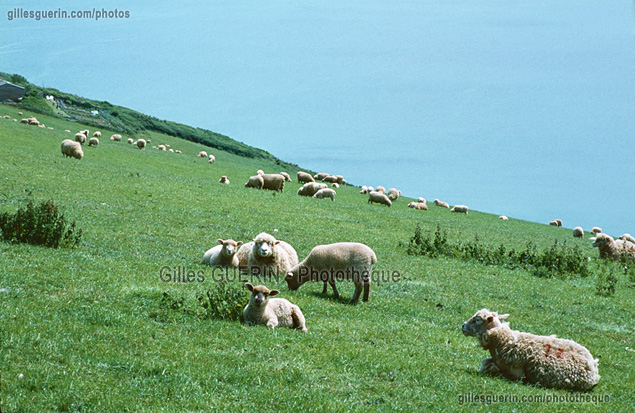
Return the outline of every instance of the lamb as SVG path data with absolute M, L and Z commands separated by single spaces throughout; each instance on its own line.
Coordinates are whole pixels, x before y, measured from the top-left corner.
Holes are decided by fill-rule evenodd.
M 120 142 L 122 140 L 122 136 L 119 134 L 114 134 L 111 136 L 111 140 L 114 141 Z
M 77 133 L 75 136 L 75 141 L 80 143 L 82 146 L 86 141 L 86 135 L 85 135 L 82 133 Z
M 208 162 L 212 164 L 215 162 L 215 156 L 211 154 L 209 154 L 208 157 Z M 179 153 L 181 152 L 179 151 L 178 151 Z
M 3 118 L 6 119 L 10 119 L 12 118 L 8 115 L 4 115 Z
M 218 239 L 219 244 L 205 252 L 203 259 L 204 264 L 212 266 L 218 266 L 236 268 L 239 266 L 239 261 L 236 255 L 238 248 L 242 243 L 241 241 L 235 241 L 232 239 L 222 240 L 224 239 Z
M 200 151 L 198 155 L 198 157 L 207 158 L 208 158 L 208 155 L 206 151 Z
M 312 182 L 308 182 L 298 189 L 297 194 L 301 196 L 311 196 L 311 197 L 320 190 L 327 187 L 327 185 L 322 183 Z
M 100 131 L 95 131 L 92 136 L 95 137 L 100 138 L 102 135 Z
M 599 256 L 601 259 L 608 258 L 612 259 L 616 261 L 620 260 L 622 256 L 635 262 L 635 243 L 628 240 L 621 239 L 615 240 L 607 234 L 599 233 L 592 245 L 599 248 Z
M 146 146 L 146 141 L 144 139 L 141 139 L 137 140 L 136 144 L 139 149 L 144 150 Z
M 80 143 L 69 139 L 65 139 L 61 144 L 61 151 L 64 156 L 69 157 L 73 157 L 77 159 L 81 160 L 84 154 Z
M 397 188 L 390 188 L 388 191 L 388 196 L 391 201 L 395 201 L 397 199 L 401 196 L 401 191 L 396 189 Z
M 368 187 L 366 186 L 362 186 L 360 192 L 361 194 L 365 194 L 368 193 Z
M 448 203 L 443 201 L 441 201 L 437 199 L 435 199 L 434 203 L 438 206 L 446 208 L 450 208 Z
M 91 137 L 89 141 L 88 146 L 93 146 L 95 147 L 99 145 L 99 139 L 96 137 Z
M 508 221 L 508 217 L 503 215 L 499 216 L 499 220 L 500 219 L 504 221 Z
M 287 172 L 280 172 L 280 176 L 281 174 L 285 179 L 285 181 L 290 182 L 292 182 L 290 176 Z
M 319 245 L 313 248 L 307 257 L 300 263 L 296 265 L 290 270 L 285 278 L 290 289 L 295 291 L 308 280 L 327 282 L 331 285 L 335 299 L 339 298 L 335 283 L 335 279 L 351 279 L 356 287 L 350 303 L 355 304 L 364 290 L 363 301 L 368 301 L 369 298 L 372 266 L 377 262 L 376 254 L 371 248 L 364 244 L 352 242 L 340 242 L 326 245 Z
M 336 192 L 332 189 L 328 188 L 324 188 L 317 191 L 313 196 L 313 198 L 322 199 L 329 198 L 333 201 L 336 194 Z
M 598 227 L 593 227 L 591 231 L 592 234 L 597 234 L 602 233 L 602 229 Z
M 368 203 L 377 203 L 385 205 L 389 207 L 392 205 L 392 201 L 383 193 L 374 191 L 369 193 L 369 196 Z
M 298 182 L 315 182 L 314 178 L 309 174 L 305 172 L 299 171 L 297 173 L 297 178 Z
M 317 173 L 314 177 L 315 180 L 322 180 L 326 177 L 331 175 L 327 173 Z
M 244 186 L 247 188 L 251 188 L 262 189 L 264 185 L 264 180 L 262 176 L 260 175 L 254 175 L 256 176 L 251 176 L 248 181 Z
M 463 205 L 456 205 L 449 211 L 459 213 L 463 213 L 468 216 L 468 212 L 469 208 L 467 206 Z
M 573 229 L 573 236 L 577 238 L 583 238 L 584 234 L 583 228 L 578 226 Z
M 239 268 L 247 269 L 248 259 L 249 255 L 253 248 L 254 243 L 255 242 L 251 241 L 250 242 L 242 244 L 242 245 L 238 250 L 236 254 L 238 261 Z
M 271 235 L 262 231 L 253 241 L 252 248 L 247 259 L 248 273 L 255 275 L 270 275 L 285 274 L 298 264 L 298 259 L 296 251 L 292 246 L 282 240 L 277 240 Z
M 174 153 L 181 154 L 182 154 L 182 151 L 180 150 L 175 150 Z M 214 162 L 210 160 L 210 163 L 212 163 Z
M 277 174 L 263 174 L 262 177 L 264 182 L 263 189 L 278 191 L 282 192 L 284 188 L 284 184 L 285 180 L 284 176 Z
M 631 241 L 629 242 L 635 243 L 635 237 L 634 237 L 627 233 L 625 233 L 619 237 L 620 240 Z
M 382 186 L 378 186 L 375 190 L 376 192 L 385 193 L 386 191 L 384 187 Z
M 221 176 L 221 177 L 218 182 L 220 183 L 229 184 L 230 184 L 230 182 L 228 178 L 226 177 L 228 176 Z
M 409 208 L 412 208 L 416 210 L 423 210 L 427 211 L 428 209 L 427 204 L 422 202 L 410 202 L 408 205 Z
M 308 330 L 305 324 L 305 319 L 299 307 L 282 298 L 276 298 L 270 299 L 270 297 L 280 294 L 278 290 L 270 290 L 263 285 L 253 286 L 249 283 L 244 284 L 248 290 L 252 292 L 249 302 L 243 312 L 243 319 L 246 325 L 265 325 L 273 330 L 277 326 L 295 329 L 299 328 L 305 334 Z
M 600 378 L 598 371 L 598 362 L 585 347 L 571 340 L 558 338 L 554 335 L 542 336 L 510 329 L 509 324 L 503 321 L 509 314 L 500 315 L 483 308 L 462 325 L 463 335 L 475 337 L 482 348 L 489 351 L 492 357 L 484 359 L 480 372 L 495 375 L 502 375 L 513 380 L 518 380 L 524 377 L 529 383 L 539 384 L 545 387 L 567 389 L 577 391 L 589 391 L 597 384 Z
M 127 141 L 128 144 L 133 144 L 134 142 L 132 138 L 129 138 Z

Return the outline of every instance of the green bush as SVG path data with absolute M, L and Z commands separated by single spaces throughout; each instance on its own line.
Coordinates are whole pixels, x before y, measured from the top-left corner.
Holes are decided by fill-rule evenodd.
M 198 293 L 197 298 L 202 309 L 203 313 L 203 318 L 211 318 L 227 320 L 237 320 L 241 319 L 243 310 L 249 300 L 246 290 L 241 286 L 232 285 L 222 282 L 217 284 L 215 289 L 209 290 L 204 293 Z
M 50 116 L 56 116 L 55 112 L 49 104 L 43 98 L 38 95 L 32 96 L 27 96 L 21 100 L 18 104 L 19 107 L 26 110 Z
M 68 224 L 63 214 L 59 213 L 58 206 L 51 200 L 42 202 L 37 208 L 30 200 L 25 208 L 21 208 L 14 214 L 6 212 L 0 214 L 0 229 L 3 239 L 10 242 L 27 243 L 34 245 L 42 245 L 53 248 L 64 247 L 74 247 L 79 244 L 83 229 L 76 230 L 76 222 L 74 221 Z

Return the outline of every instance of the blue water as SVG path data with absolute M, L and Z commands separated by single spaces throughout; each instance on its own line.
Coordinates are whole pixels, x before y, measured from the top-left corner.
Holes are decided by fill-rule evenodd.
M 155 116 L 217 131 L 310 169 L 344 175 L 351 183 L 400 188 L 405 195 L 465 204 L 473 209 L 544 223 L 559 217 L 568 228 L 600 226 L 613 236 L 635 231 L 635 27 L 632 2 L 614 0 L 504 1 L 500 0 L 311 2 L 253 1 L 194 2 L 181 6 L 145 1 L 129 6 L 102 0 L 97 8 L 129 10 L 129 19 L 8 21 L 7 14 L 12 8 L 82 10 L 88 8 L 81 0 L 53 6 L 48 2 L 3 2 L 0 6 L 0 71 L 22 74 L 34 83 L 133 108 Z

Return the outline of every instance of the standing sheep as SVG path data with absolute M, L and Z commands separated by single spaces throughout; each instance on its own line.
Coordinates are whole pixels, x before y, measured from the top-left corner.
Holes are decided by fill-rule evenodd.
M 144 150 L 146 146 L 146 140 L 142 139 L 138 139 L 140 140 L 137 140 L 136 144 L 139 149 Z
M 129 138 L 127 141 L 127 143 L 132 145 L 133 143 L 134 145 L 134 142 L 132 138 Z
M 263 189 L 278 191 L 282 192 L 284 188 L 284 184 L 285 180 L 284 176 L 277 174 L 263 174 L 262 177 L 264 182 Z
M 226 184 L 230 184 L 230 182 L 228 178 L 226 177 L 228 176 L 221 176 L 221 177 L 218 182 L 221 183 Z
M 629 242 L 635 243 L 635 237 L 631 236 L 629 233 L 625 233 L 619 237 L 620 240 L 631 241 Z
M 398 199 L 401 195 L 401 191 L 396 189 L 397 188 L 390 188 L 388 191 L 388 196 L 391 201 L 394 201 Z
M 499 216 L 499 220 L 500 219 L 504 221 L 508 221 L 508 217 L 503 215 Z
M 208 157 L 208 163 L 209 163 L 213 164 L 215 161 L 215 156 L 211 154 L 209 154 Z M 179 152 L 180 154 L 180 151 Z
M 336 176 L 335 176 L 330 175 L 325 177 L 321 180 L 324 182 L 331 183 L 337 183 L 338 179 Z
M 385 187 L 381 186 L 377 186 L 375 189 L 376 192 L 384 193 L 386 192 Z
M 326 198 L 330 198 L 333 202 L 336 194 L 336 192 L 332 189 L 328 188 L 325 188 L 321 189 L 313 195 L 313 198 L 322 199 Z
M 280 274 L 285 274 L 298 264 L 298 259 L 297 254 L 294 248 L 286 242 L 278 240 L 268 233 L 262 232 L 253 241 L 253 246 L 247 260 L 247 265 L 249 274 L 270 276 Z
M 82 133 L 77 133 L 75 136 L 75 141 L 80 143 L 82 146 L 86 141 L 86 135 L 85 135 Z
M 100 138 L 102 135 L 100 131 L 95 131 L 92 136 L 98 138 Z
M 80 143 L 69 139 L 65 139 L 61 144 L 61 151 L 64 156 L 69 157 L 73 157 L 79 160 L 81 160 L 84 154 Z
M 584 234 L 583 228 L 578 226 L 573 229 L 573 237 L 579 238 L 583 238 Z
M 448 203 L 443 201 L 441 201 L 437 199 L 436 198 L 434 202 L 437 206 L 441 207 L 450 209 L 448 208 L 450 208 Z
M 463 213 L 468 216 L 468 212 L 469 208 L 467 206 L 463 205 L 456 205 L 449 211 L 457 213 Z
M 205 252 L 203 259 L 204 264 L 212 266 L 219 266 L 235 268 L 239 267 L 239 261 L 236 255 L 238 248 L 242 243 L 241 241 L 235 241 L 232 239 L 222 240 L 224 239 L 218 239 L 219 244 Z
M 368 203 L 377 203 L 385 205 L 391 208 L 392 202 L 384 193 L 374 191 L 369 193 L 369 196 Z
M 620 260 L 623 256 L 635 262 L 635 244 L 630 241 L 622 239 L 615 240 L 607 234 L 600 233 L 596 238 L 592 247 L 598 247 L 599 251 L 599 256 L 601 259 L 608 258 L 612 259 L 616 261 Z
M 330 175 L 331 174 L 325 173 L 317 173 L 314 177 L 315 180 L 322 180 L 326 177 Z
M 297 179 L 299 183 L 306 182 L 304 183 L 311 182 L 315 182 L 314 178 L 309 174 L 305 172 L 299 171 L 297 173 Z
M 368 193 L 368 187 L 366 186 L 362 186 L 360 192 L 361 194 L 365 194 Z
M 592 234 L 596 235 L 600 233 L 602 233 L 602 229 L 598 227 L 593 227 L 591 231 Z
M 321 189 L 326 188 L 326 184 L 314 182 L 308 182 L 298 189 L 297 194 L 301 196 L 311 196 L 311 197 Z
M 243 312 L 243 319 L 246 325 L 265 325 L 269 328 L 273 329 L 277 326 L 290 328 L 294 329 L 298 328 L 305 333 L 308 331 L 305 324 L 305 319 L 299 307 L 285 299 L 279 298 L 269 298 L 280 293 L 276 290 L 270 290 L 263 285 L 254 287 L 249 283 L 244 284 L 248 290 L 252 292 L 249 302 Z
M 281 174 L 285 179 L 285 181 L 290 182 L 292 182 L 290 176 L 287 172 L 280 172 L 280 176 Z
M 95 147 L 99 145 L 99 139 L 96 137 L 91 137 L 89 141 L 88 146 L 93 146 Z
M 335 299 L 339 298 L 335 283 L 335 279 L 351 279 L 355 286 L 355 291 L 350 302 L 355 304 L 364 290 L 363 301 L 368 301 L 369 297 L 372 267 L 377 261 L 376 255 L 372 249 L 364 244 L 351 242 L 341 242 L 327 245 L 319 245 L 313 248 L 307 257 L 300 263 L 296 265 L 290 270 L 285 278 L 290 289 L 296 290 L 307 281 L 320 281 L 331 285 Z
M 503 321 L 508 315 L 500 315 L 483 308 L 462 325 L 463 335 L 476 337 L 482 349 L 489 350 L 491 357 L 483 361 L 480 372 L 495 375 L 501 374 L 513 380 L 525 378 L 528 382 L 539 384 L 545 387 L 568 389 L 578 391 L 589 391 L 597 384 L 600 378 L 598 371 L 598 362 L 585 347 L 571 340 L 561 339 L 554 336 L 541 336 L 510 329 L 509 324 Z
M 200 151 L 198 155 L 198 157 L 207 158 L 208 158 L 208 155 L 206 151 Z
M 122 140 L 122 136 L 119 134 L 114 134 L 111 136 L 111 140 L 114 141 L 120 142 Z
M 260 175 L 256 175 L 250 177 L 247 183 L 245 183 L 245 187 L 250 188 L 262 189 L 264 185 L 264 180 L 262 176 Z

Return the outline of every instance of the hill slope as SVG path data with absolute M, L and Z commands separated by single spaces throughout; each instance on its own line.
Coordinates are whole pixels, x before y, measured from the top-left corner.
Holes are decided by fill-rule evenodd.
M 530 241 L 545 249 L 557 241 L 576 246 L 595 262 L 597 255 L 586 240 L 572 239 L 569 230 L 474 212 L 465 217 L 431 205 L 427 213 L 407 208 L 408 199 L 401 198 L 390 208 L 367 203 L 354 187 L 339 188 L 335 203 L 296 196 L 297 182 L 287 184 L 283 193 L 245 189 L 242 184 L 258 169 L 279 173 L 280 167 L 274 160 L 247 158 L 218 150 L 215 165 L 195 156 L 203 145 L 148 130 L 153 145 L 166 143 L 185 152 L 181 155 L 148 149 L 144 151 L 105 139 L 97 148 L 85 148 L 82 161 L 62 157 L 58 143 L 83 125 L 54 117 L 38 116 L 52 131 L 0 118 L 0 211 L 14 211 L 28 200 L 54 200 L 85 232 L 77 249 L 55 249 L 0 242 L 0 295 L 0 408 L 7 411 L 82 410 L 253 410 L 264 407 L 281 410 L 459 409 L 464 405 L 489 410 L 534 411 L 545 403 L 496 403 L 465 400 L 471 395 L 529 397 L 571 394 L 479 375 L 480 362 L 488 355 L 460 332 L 461 323 L 482 307 L 510 314 L 511 327 L 539 334 L 553 334 L 581 342 L 600 360 L 601 381 L 591 395 L 608 403 L 565 402 L 548 405 L 555 411 L 606 409 L 626 412 L 635 402 L 632 390 L 635 379 L 634 301 L 629 279 L 620 275 L 614 297 L 596 295 L 596 276 L 566 279 L 534 277 L 531 272 L 449 258 L 431 258 L 406 255 L 405 247 L 418 223 L 427 235 L 440 225 L 452 240 L 471 240 L 475 233 L 492 245 L 503 243 L 520 250 Z M 289 291 L 283 279 L 266 280 L 265 284 L 302 308 L 309 332 L 248 327 L 237 322 L 201 318 L 196 294 L 217 288 L 211 268 L 201 265 L 202 254 L 221 237 L 247 241 L 264 230 L 294 246 L 301 260 L 315 245 L 341 241 L 360 241 L 372 247 L 378 258 L 376 269 L 397 278 L 372 285 L 369 302 L 348 306 L 353 287 L 350 282 L 340 282 L 341 301 L 321 294 L 322 284 L 308 283 L 296 291 Z M 202 272 L 205 281 L 188 283 L 163 282 L 166 267 L 172 273 Z M 16 107 L 0 105 L 0 114 L 18 118 Z M 228 175 L 232 185 L 217 184 L 220 175 Z

